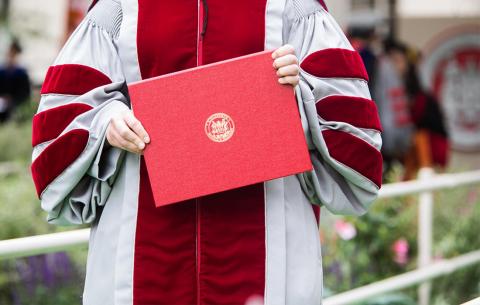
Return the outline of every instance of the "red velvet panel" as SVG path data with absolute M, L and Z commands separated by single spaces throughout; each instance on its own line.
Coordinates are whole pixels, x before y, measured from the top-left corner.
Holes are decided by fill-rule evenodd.
M 67 126 L 79 115 L 92 109 L 91 105 L 80 103 L 71 103 L 46 110 L 37 114 L 33 117 L 32 128 L 32 147 L 44 142 L 57 138 Z
M 41 90 L 41 94 L 50 94 L 81 95 L 89 91 L 112 82 L 108 76 L 93 68 L 88 66 L 77 64 L 65 64 L 61 65 L 51 66 L 48 70 Z
M 265 18 L 266 0 L 251 0 L 235 1 L 231 2 L 223 0 L 207 0 L 208 4 L 208 22 L 203 44 L 203 63 L 206 64 L 264 50 L 265 28 Z
M 203 305 L 218 304 L 242 304 L 251 295 L 263 295 L 265 284 L 265 236 L 263 184 L 252 186 L 167 206 L 155 208 L 144 161 L 142 157 L 139 203 L 135 247 L 134 278 L 134 305 L 187 304 Z M 179 1 L 169 2 L 154 0 L 141 0 L 139 4 L 137 40 L 138 57 L 142 78 L 148 78 L 197 66 L 198 1 Z M 266 0 L 256 1 L 229 2 L 221 0 L 208 0 L 208 21 L 202 47 L 202 63 L 205 64 L 264 50 L 265 14 Z
M 305 71 L 312 75 L 323 78 L 332 78 L 336 77 L 341 78 L 358 78 L 368 81 L 368 76 L 362 60 L 358 52 L 339 48 L 331 48 L 313 52 L 304 58 L 300 64 L 300 67 Z
M 381 131 L 382 129 L 376 105 L 372 100 L 350 96 L 329 96 L 320 100 L 316 104 L 317 113 L 324 119 L 330 121 L 346 122 L 357 127 L 364 128 L 375 129 Z
M 258 184 L 201 198 L 200 219 L 200 249 L 199 304 L 203 305 L 228 304 L 244 304 L 246 299 L 254 294 L 263 297 L 265 286 L 265 224 L 263 183 Z M 203 43 L 203 54 L 202 63 L 206 64 L 264 50 L 265 28 L 265 12 L 267 0 L 252 0 L 238 1 L 230 3 L 223 0 L 208 0 L 208 21 Z
M 140 185 L 139 202 L 135 245 L 133 299 L 134 305 L 144 305 L 197 304 L 196 228 L 196 200 L 191 200 L 159 208 L 155 208 L 152 192 L 145 163 L 142 156 L 140 174 Z M 198 1 L 176 1 L 170 2 L 154 0 L 143 0 L 138 2 L 139 7 L 137 29 L 137 48 L 140 71 L 143 79 L 152 77 L 196 66 L 197 46 Z
M 48 146 L 45 149 L 34 161 L 31 166 L 31 171 L 38 197 L 39 197 L 46 187 L 70 165 L 82 153 L 86 146 L 89 138 L 89 133 L 87 130 L 79 129 L 74 129 L 62 135 Z
M 141 75 L 143 79 L 181 70 L 188 68 L 195 67 L 196 63 L 198 4 L 198 0 L 180 1 L 138 0 L 139 7 L 137 33 L 137 42 L 138 58 L 140 67 Z
M 199 276 L 200 300 L 199 304 L 203 305 L 244 304 L 249 297 L 256 296 L 263 297 L 265 286 L 265 258 L 266 254 L 265 241 L 265 214 L 264 191 L 263 183 L 245 187 L 211 195 L 201 198 L 199 213 L 200 241 L 200 265 Z
M 186 201 L 158 208 L 155 207 L 144 158 L 141 158 L 139 203 L 137 221 L 135 242 L 133 302 L 134 305 L 149 305 L 196 304 L 197 287 L 196 264 L 196 204 L 195 200 Z
M 321 132 L 326 143 L 331 157 L 353 169 L 373 182 L 379 187 L 381 186 L 382 178 L 382 155 L 377 149 L 358 137 L 352 135 L 341 131 L 333 130 L 325 130 Z

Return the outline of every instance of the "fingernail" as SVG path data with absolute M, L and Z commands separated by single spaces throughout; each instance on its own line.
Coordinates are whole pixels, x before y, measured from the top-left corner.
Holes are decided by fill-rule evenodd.
M 150 139 L 147 135 L 145 138 L 144 136 L 144 141 L 145 143 L 149 143 L 150 141 Z
M 274 58 L 276 57 L 276 53 L 274 52 L 273 51 L 271 55 L 273 59 Z
M 145 147 L 145 145 L 142 141 L 138 146 L 140 149 L 144 149 Z

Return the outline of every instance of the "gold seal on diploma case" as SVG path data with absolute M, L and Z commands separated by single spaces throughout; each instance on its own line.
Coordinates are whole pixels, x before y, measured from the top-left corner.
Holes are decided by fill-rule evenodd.
M 234 122 L 230 116 L 224 113 L 214 113 L 206 120 L 205 127 L 205 133 L 212 141 L 217 142 L 224 142 L 229 140 L 233 135 L 235 130 L 235 126 Z

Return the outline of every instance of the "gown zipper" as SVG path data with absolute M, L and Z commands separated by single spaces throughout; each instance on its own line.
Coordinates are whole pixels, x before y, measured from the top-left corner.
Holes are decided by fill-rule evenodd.
M 200 221 L 201 217 L 200 212 L 200 198 L 196 198 L 195 200 L 196 208 L 196 279 L 197 305 L 201 305 L 200 294 L 200 262 L 201 256 L 200 241 L 201 243 L 200 236 Z
M 202 65 L 203 63 L 203 42 L 206 31 L 207 24 L 208 20 L 208 7 L 207 0 L 198 0 L 198 22 L 197 45 L 197 66 Z
M 196 246 L 196 286 L 196 304 L 198 305 L 200 304 L 199 277 L 199 246 L 200 245 L 199 240 L 199 213 L 198 197 L 195 200 L 195 210 L 196 234 L 195 238 Z M 202 0 L 198 0 L 198 9 L 197 40 L 196 61 L 196 65 L 199 66 L 200 64 L 201 50 L 200 52 L 201 46 L 200 24 L 203 17 L 202 13 L 203 9 Z
M 198 0 L 198 10 L 197 51 L 197 66 L 203 65 L 203 39 L 206 31 L 208 11 L 207 0 Z M 200 273 L 201 247 L 200 232 L 201 226 L 200 222 L 201 218 L 201 198 L 195 198 L 196 216 L 196 277 L 197 305 L 201 305 L 200 292 Z

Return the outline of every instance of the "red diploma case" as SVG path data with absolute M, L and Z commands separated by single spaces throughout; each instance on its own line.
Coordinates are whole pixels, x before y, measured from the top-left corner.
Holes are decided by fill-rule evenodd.
M 140 120 L 150 136 L 152 142 L 145 147 L 144 156 L 156 207 L 295 174 L 311 170 L 311 163 L 292 85 L 279 84 L 270 50 L 264 51 L 184 70 L 129 84 L 128 88 L 134 114 Z

